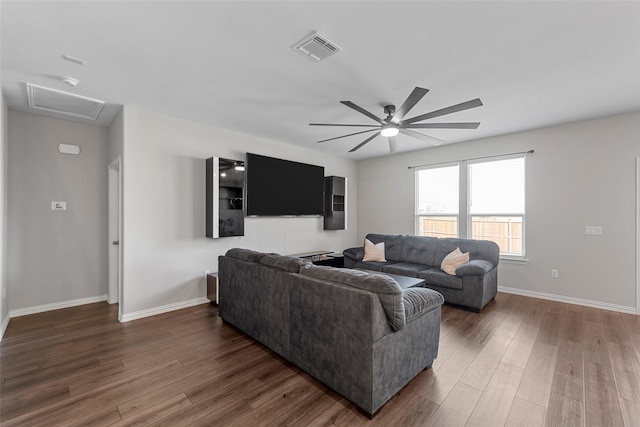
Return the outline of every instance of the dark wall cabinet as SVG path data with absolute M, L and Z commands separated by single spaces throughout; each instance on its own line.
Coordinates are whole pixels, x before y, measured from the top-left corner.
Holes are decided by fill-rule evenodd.
M 343 177 L 333 176 L 325 177 L 324 186 L 324 230 L 346 230 L 346 179 Z
M 206 159 L 206 237 L 215 238 L 221 237 L 244 236 L 244 161 L 233 160 L 216 157 Z

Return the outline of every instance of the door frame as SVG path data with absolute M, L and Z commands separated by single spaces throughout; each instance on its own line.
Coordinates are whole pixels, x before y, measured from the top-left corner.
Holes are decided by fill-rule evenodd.
M 636 313 L 640 316 L 640 157 L 636 157 L 636 255 L 635 259 L 636 265 Z

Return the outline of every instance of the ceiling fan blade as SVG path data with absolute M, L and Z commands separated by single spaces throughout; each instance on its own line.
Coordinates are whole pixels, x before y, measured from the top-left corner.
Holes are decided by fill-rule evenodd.
M 390 152 L 393 153 L 397 150 L 397 141 L 396 137 L 389 137 L 388 140 L 389 144 Z
M 342 104 L 351 108 L 372 119 L 378 123 L 383 124 L 383 120 L 379 118 L 372 113 L 355 104 L 350 101 L 340 101 Z
M 323 140 L 317 141 L 317 143 L 321 143 L 338 139 L 351 136 L 365 133 L 374 131 L 378 131 L 380 129 L 371 129 L 363 131 L 362 131 L 349 134 L 336 137 Z
M 422 133 L 417 132 L 407 129 L 400 129 L 400 133 L 410 136 L 436 146 L 440 146 L 443 141 L 437 138 L 422 134 Z
M 472 100 L 458 104 L 438 110 L 428 113 L 411 118 L 400 122 L 400 126 L 405 126 L 412 123 L 424 120 L 465 110 L 477 107 L 484 105 L 479 98 L 477 98 Z
M 397 124 L 426 94 L 430 90 L 418 87 L 415 87 L 413 91 L 392 117 L 391 122 Z
M 422 123 L 410 124 L 405 127 L 407 129 L 418 129 L 422 128 L 443 129 L 477 129 L 481 122 L 459 122 L 457 123 Z
M 378 133 L 376 133 L 355 147 L 348 151 L 350 152 L 354 152 L 359 149 L 366 144 L 375 138 L 380 134 Z
M 310 123 L 309 126 L 333 126 L 352 127 L 368 127 L 370 128 L 377 127 L 377 125 L 372 125 L 352 124 L 336 124 L 316 123 Z

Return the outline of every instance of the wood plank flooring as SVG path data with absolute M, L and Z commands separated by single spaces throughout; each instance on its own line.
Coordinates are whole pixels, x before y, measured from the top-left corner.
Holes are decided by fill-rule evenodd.
M 431 369 L 425 370 L 384 406 L 373 420 L 366 419 L 350 402 L 229 325 L 223 324 L 214 305 L 207 304 L 122 324 L 117 321 L 117 307 L 99 303 L 11 319 L 0 348 L 0 425 L 5 426 L 119 426 L 142 425 L 165 426 L 259 426 L 263 425 L 338 426 L 640 426 L 640 317 L 501 293 L 479 314 L 447 306 L 443 307 L 439 356 Z

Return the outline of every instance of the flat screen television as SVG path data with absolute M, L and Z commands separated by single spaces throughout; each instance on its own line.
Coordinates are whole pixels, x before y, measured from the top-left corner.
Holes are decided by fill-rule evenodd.
M 251 153 L 247 153 L 245 174 L 246 182 L 246 216 L 290 216 L 323 215 L 324 167 L 269 157 Z

